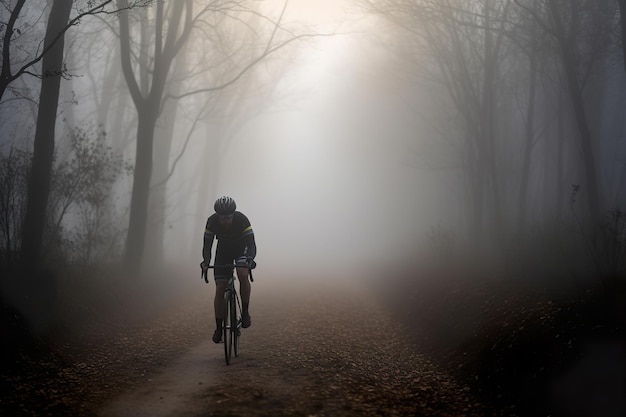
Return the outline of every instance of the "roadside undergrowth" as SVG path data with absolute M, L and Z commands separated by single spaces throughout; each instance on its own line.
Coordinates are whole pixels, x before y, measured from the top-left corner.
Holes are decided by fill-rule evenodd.
M 626 411 L 626 394 L 623 382 L 626 375 L 624 324 L 624 281 L 617 280 L 609 291 L 599 284 L 589 284 L 560 294 L 535 285 L 542 280 L 533 279 L 533 285 L 488 271 L 447 265 L 411 271 L 398 271 L 379 290 L 388 306 L 409 329 L 417 349 L 424 351 L 437 363 L 469 386 L 477 397 L 499 410 L 510 410 L 512 414 L 523 416 L 598 416 L 621 415 Z

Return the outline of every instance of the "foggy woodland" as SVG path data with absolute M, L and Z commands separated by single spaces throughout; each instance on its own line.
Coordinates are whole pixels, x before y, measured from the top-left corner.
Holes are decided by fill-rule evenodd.
M 348 243 L 344 261 L 414 250 L 421 244 L 450 243 L 501 256 L 516 256 L 541 243 L 566 252 L 578 244 L 601 276 L 616 274 L 622 265 L 624 183 L 622 106 L 625 75 L 619 2 L 495 1 L 468 2 L 358 2 L 342 4 L 343 16 L 324 26 L 290 14 L 299 4 L 263 2 L 58 2 L 42 4 L 19 1 L 2 3 L 3 62 L 0 94 L 2 125 L 2 264 L 10 270 L 121 262 L 135 270 L 148 258 L 149 264 L 198 260 L 198 237 L 215 198 L 228 193 L 253 214 L 270 261 L 300 257 L 306 252 L 322 258 L 336 252 L 332 242 Z M 291 223 L 303 233 L 285 234 Z
M 328 278 L 347 270 L 384 275 L 388 264 L 419 270 L 423 263 L 496 270 L 500 281 L 537 282 L 555 292 L 594 284 L 610 292 L 623 287 L 626 263 L 626 74 L 624 0 L 347 0 L 342 2 L 185 0 L 47 1 L 2 0 L 0 7 L 1 61 L 0 84 L 0 253 L 3 303 L 32 318 L 51 308 L 61 284 L 71 275 L 86 281 L 99 274 L 123 274 L 131 280 L 166 264 L 199 267 L 204 225 L 216 198 L 228 194 L 251 220 L 257 239 L 259 275 L 304 270 Z

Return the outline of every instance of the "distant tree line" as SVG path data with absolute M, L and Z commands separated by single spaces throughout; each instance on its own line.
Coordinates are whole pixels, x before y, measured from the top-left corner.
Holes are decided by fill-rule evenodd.
M 391 34 L 385 42 L 411 70 L 417 90 L 436 95 L 447 111 L 434 117 L 440 123 L 430 140 L 438 142 L 441 151 L 456 156 L 455 170 L 460 173 L 461 205 L 465 214 L 463 225 L 464 235 L 478 245 L 520 239 L 530 233 L 537 241 L 537 231 L 551 229 L 554 233 L 573 222 L 598 263 L 604 257 L 608 240 L 620 247 L 622 270 L 626 261 L 624 254 L 626 240 L 622 215 L 626 199 L 623 137 L 626 132 L 623 120 L 626 101 L 624 51 L 624 1 L 594 0 L 361 0 L 359 5 L 388 24 Z M 609 275 L 616 270 L 602 270 Z
M 45 237 L 50 234 L 52 182 L 58 181 L 59 145 L 65 156 L 75 151 L 67 146 L 73 130 L 82 129 L 73 118 L 79 113 L 71 106 L 82 100 L 82 108 L 93 107 L 92 113 L 82 117 L 91 126 L 96 123 L 101 134 L 90 128 L 90 140 L 112 151 L 105 158 L 115 154 L 132 158 L 132 187 L 122 254 L 127 266 L 136 270 L 144 259 L 147 233 L 151 233 L 150 259 L 162 257 L 163 217 L 168 204 L 165 195 L 166 183 L 184 150 L 172 150 L 177 116 L 183 106 L 194 109 L 179 118 L 191 118 L 187 142 L 210 113 L 222 117 L 224 133 L 206 138 L 207 158 L 215 159 L 211 151 L 223 152 L 229 135 L 227 130 L 258 105 L 242 103 L 235 109 L 233 104 L 244 95 L 252 80 L 254 67 L 294 41 L 310 36 L 281 28 L 281 20 L 288 2 L 284 2 L 277 18 L 265 15 L 260 2 L 209 2 L 148 0 L 138 1 L 59 1 L 37 6 L 18 0 L 2 4 L 2 69 L 0 75 L 0 116 L 8 126 L 20 125 L 11 114 L 10 104 L 27 107 L 37 120 L 34 130 L 3 128 L 3 162 L 7 170 L 25 169 L 6 177 L 2 197 L 7 201 L 20 201 L 20 205 L 6 204 L 3 255 L 7 264 L 16 265 L 15 257 L 20 254 L 22 270 L 36 270 L 50 260 L 50 248 Z M 76 77 L 91 79 L 92 93 L 89 99 L 73 97 Z M 108 178 L 100 192 L 112 198 L 116 182 L 127 180 Z M 66 125 L 57 127 L 60 113 L 66 114 Z M 217 176 L 216 162 L 212 170 L 201 178 Z M 257 89 L 256 104 L 263 100 L 263 89 Z M 207 190 L 207 184 L 202 180 L 196 186 Z M 172 163 L 171 152 L 181 152 Z M 41 89 L 40 94 L 33 94 L 38 83 Z M 32 148 L 32 163 L 26 163 L 30 154 Z M 56 136 L 65 130 L 64 139 Z
M 0 26 L 2 66 L 0 70 L 0 170 L 0 258 L 4 290 L 9 286 L 28 299 L 42 286 L 50 293 L 36 296 L 50 299 L 55 284 L 41 281 L 52 279 L 41 271 L 46 268 L 83 266 L 100 262 L 120 262 L 127 270 L 137 273 L 146 257 L 151 265 L 163 260 L 163 243 L 168 208 L 176 204 L 167 192 L 167 184 L 192 138 L 200 139 L 204 155 L 197 156 L 215 162 L 199 166 L 206 171 L 195 174 L 198 181 L 175 191 L 177 199 L 196 198 L 199 211 L 207 212 L 207 197 L 219 174 L 218 158 L 241 121 L 257 112 L 281 75 L 254 74 L 260 62 L 271 65 L 271 58 L 294 42 L 312 36 L 282 24 L 288 0 L 276 11 L 267 11 L 259 1 L 134 0 L 27 2 L 23 0 L 8 0 L 0 8 Z M 185 136 L 183 148 L 174 148 L 174 137 Z M 256 82 L 259 75 L 264 77 L 262 85 Z

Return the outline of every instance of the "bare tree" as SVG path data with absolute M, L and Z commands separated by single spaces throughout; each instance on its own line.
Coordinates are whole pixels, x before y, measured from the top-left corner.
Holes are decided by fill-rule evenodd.
M 21 33 L 20 29 L 15 27 L 15 25 L 25 3 L 25 0 L 18 0 L 11 11 L 9 19 L 7 23 L 4 27 L 4 32 L 2 41 L 2 68 L 0 72 L 0 101 L 9 84 L 19 77 L 22 74 L 26 72 L 26 69 L 20 70 L 15 74 L 12 74 L 11 67 L 11 40 L 15 32 L 16 33 Z
M 152 173 L 155 126 L 160 113 L 167 79 L 172 63 L 189 36 L 192 26 L 193 1 L 188 0 L 174 2 L 168 16 L 165 15 L 165 7 L 163 1 L 156 1 L 154 36 L 154 55 L 151 59 L 150 78 L 148 74 L 148 62 L 141 62 L 139 81 L 137 78 L 131 57 L 131 36 L 128 10 L 119 13 L 120 38 L 121 45 L 122 69 L 137 112 L 138 119 L 134 177 L 131 201 L 129 227 L 126 245 L 125 260 L 130 267 L 138 267 L 144 252 L 148 207 L 149 192 Z M 126 9 L 128 4 L 126 0 L 118 0 L 119 9 Z
M 136 44 L 133 50 L 129 12 L 124 11 L 119 14 L 123 72 L 137 110 L 138 120 L 134 178 L 132 191 L 128 235 L 124 262 L 132 269 L 138 268 L 144 255 L 148 210 L 149 188 L 153 173 L 154 143 L 155 127 L 166 99 L 179 99 L 205 93 L 214 93 L 236 83 L 260 62 L 293 41 L 312 35 L 289 35 L 287 39 L 276 36 L 281 28 L 282 14 L 275 22 L 255 9 L 247 6 L 245 2 L 213 1 L 194 11 L 194 3 L 190 0 L 171 3 L 171 9 L 166 9 L 162 1 L 157 1 L 153 26 L 150 30 L 150 37 L 155 42 L 152 55 L 146 54 L 147 50 Z M 176 96 L 166 96 L 166 85 L 172 66 L 194 29 L 201 30 L 213 27 L 215 17 L 226 16 L 249 30 L 248 24 L 241 14 L 249 14 L 268 21 L 272 28 L 266 39 L 261 38 L 251 45 L 241 45 L 238 51 L 229 50 L 218 35 L 211 48 L 222 49 L 223 59 L 217 64 L 209 59 L 209 66 L 218 65 L 222 67 L 221 75 L 209 86 L 194 87 Z M 243 64 L 234 58 L 236 51 L 244 55 L 246 60 Z M 126 0 L 118 0 L 119 7 L 124 8 Z M 141 32 L 145 37 L 149 33 Z
M 520 108 L 521 116 L 523 120 L 522 159 L 520 170 L 520 183 L 517 200 L 517 212 L 516 227 L 518 232 L 523 232 L 526 226 L 529 208 L 531 169 L 533 162 L 533 152 L 538 142 L 537 123 L 540 118 L 537 110 L 540 106 L 540 86 L 542 74 L 540 72 L 545 66 L 547 48 L 542 47 L 545 37 L 540 27 L 532 18 L 523 13 L 517 13 L 516 28 L 507 34 L 517 46 L 522 56 L 527 62 L 527 67 L 520 71 L 525 82 L 522 87 L 526 96 L 525 101 L 525 108 Z M 551 115 L 545 115 L 544 119 L 550 119 Z M 534 2 L 532 7 L 536 7 Z
M 10 84 L 26 74 L 41 79 L 41 89 L 39 99 L 32 165 L 28 188 L 27 205 L 23 230 L 21 256 L 23 267 L 31 269 L 38 267 L 40 262 L 42 234 L 46 220 L 46 208 L 50 186 L 50 181 L 55 144 L 55 131 L 60 83 L 62 78 L 66 76 L 64 64 L 64 53 L 65 33 L 87 16 L 112 13 L 111 9 L 106 7 L 113 1 L 89 2 L 83 7 L 70 0 L 53 1 L 47 25 L 43 47 L 40 51 L 37 46 L 33 46 L 34 52 L 14 72 L 12 68 L 12 41 L 15 34 L 19 34 L 20 30 L 16 25 L 25 4 L 23 0 L 18 0 L 10 10 L 10 16 L 3 35 L 2 50 L 2 68 L 0 72 L 0 101 Z M 37 66 L 41 61 L 41 73 L 36 72 Z M 76 15 L 71 17 L 73 6 L 76 6 Z
M 150 198 L 148 221 L 149 227 L 146 235 L 148 244 L 146 252 L 153 263 L 162 261 L 164 256 L 164 243 L 167 200 L 167 179 L 170 174 L 170 159 L 180 105 L 177 100 L 169 100 L 163 104 L 163 111 L 160 117 L 155 134 L 154 165 L 154 172 L 151 179 Z M 188 62 L 186 58 L 189 52 L 186 44 L 176 61 L 172 74 L 172 78 L 167 85 L 168 93 L 179 94 L 184 80 L 188 75 Z
M 577 2 L 571 3 L 572 21 L 568 28 L 564 19 L 564 5 L 559 5 L 554 1 L 549 1 L 548 8 L 553 25 L 553 33 L 558 43 L 563 70 L 565 74 L 574 111 L 579 131 L 586 178 L 587 191 L 586 193 L 591 217 L 596 220 L 600 219 L 601 211 L 600 187 L 593 143 L 593 136 L 589 125 L 587 113 L 585 108 L 582 87 L 577 69 L 576 46 L 576 38 L 580 16 Z
M 14 36 L 21 33 L 20 27 L 15 27 L 26 2 L 25 0 L 17 0 L 10 12 L 9 18 L 7 23 L 4 27 L 4 32 L 2 36 L 2 67 L 0 71 L 0 102 L 9 85 L 24 75 L 29 75 L 38 78 L 42 78 L 48 76 L 45 72 L 37 73 L 37 66 L 43 59 L 46 54 L 52 52 L 57 42 L 64 42 L 64 35 L 70 28 L 78 24 L 86 17 L 101 14 L 110 14 L 116 12 L 106 7 L 114 0 L 107 0 L 99 2 L 88 1 L 85 8 L 77 8 L 78 12 L 75 16 L 70 19 L 70 14 L 72 6 L 75 2 L 70 2 L 68 15 L 67 19 L 62 27 L 57 27 L 55 33 L 46 32 L 46 40 L 42 49 L 35 49 L 31 57 L 13 71 L 12 59 L 13 43 Z M 57 71 L 60 75 L 64 75 L 64 69 L 61 65 Z M 144 2 L 133 2 L 129 7 L 135 7 Z
M 64 43 L 64 33 L 67 27 L 73 0 L 60 0 L 54 2 L 49 16 L 44 46 L 48 53 L 43 56 L 42 71 L 43 75 L 37 120 L 37 128 L 35 136 L 32 165 L 28 189 L 27 205 L 23 229 L 21 252 L 21 263 L 24 270 L 39 266 L 40 259 L 42 238 L 46 217 L 46 210 L 50 187 L 50 181 L 54 151 L 54 133 L 56 124 L 59 89 L 62 71 Z
M 447 0 L 443 1 L 427 0 L 408 2 L 392 0 L 381 1 L 365 0 L 364 5 L 368 10 L 399 25 L 420 40 L 421 49 L 413 52 L 431 57 L 439 77 L 463 123 L 463 165 L 468 186 L 467 191 L 470 235 L 477 237 L 486 237 L 487 230 L 501 230 L 504 226 L 503 217 L 502 186 L 497 164 L 498 144 L 498 133 L 496 127 L 498 97 L 502 83 L 500 65 L 507 52 L 506 37 L 507 18 L 511 8 L 511 1 L 478 0 L 466 1 Z M 487 219 L 494 220 L 491 225 L 484 224 Z
M 598 133 L 593 130 L 590 112 L 586 104 L 585 89 L 589 76 L 606 54 L 609 46 L 607 42 L 610 23 L 618 9 L 605 1 L 577 0 L 573 1 L 547 0 L 540 2 L 538 7 L 531 9 L 527 3 L 520 0 L 516 0 L 517 4 L 535 18 L 538 23 L 552 39 L 558 55 L 577 129 L 583 166 L 584 178 L 583 190 L 592 222 L 599 222 L 604 208 L 604 201 L 600 177 L 601 173 L 597 162 L 598 144 Z
M 626 73 L 626 0 L 618 0 L 621 31 L 622 56 L 624 69 Z

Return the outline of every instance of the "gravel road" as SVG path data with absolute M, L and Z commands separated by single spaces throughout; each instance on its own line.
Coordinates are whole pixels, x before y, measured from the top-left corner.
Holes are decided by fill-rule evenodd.
M 182 416 L 452 416 L 486 415 L 483 406 L 472 399 L 467 387 L 460 386 L 415 349 L 406 339 L 404 330 L 379 304 L 376 297 L 366 287 L 347 280 L 335 283 L 304 280 L 298 284 L 279 281 L 263 281 L 259 278 L 253 285 L 252 326 L 242 332 L 240 356 L 229 367 L 225 364 L 222 345 L 213 344 L 209 338 L 212 331 L 210 304 L 213 289 L 191 295 L 180 305 L 182 310 L 192 308 L 202 320 L 192 319 L 184 327 L 195 326 L 199 341 L 184 352 L 171 356 L 172 360 L 155 367 L 128 385 L 125 391 L 103 401 L 95 412 L 99 417 Z M 149 333 L 167 338 L 178 331 L 160 330 L 157 319 Z M 165 321 L 171 327 L 171 313 Z
M 163 277 L 150 276 L 148 280 L 105 280 L 102 287 L 77 288 L 63 299 L 65 330 L 52 347 L 24 362 L 16 374 L 3 374 L 1 379 L 0 414 L 15 416 L 113 417 L 272 416 L 486 416 L 494 414 L 472 397 L 469 388 L 460 385 L 434 364 L 409 341 L 408 331 L 382 306 L 372 288 L 341 276 L 336 280 L 300 277 L 289 280 L 270 279 L 273 275 L 259 272 L 253 285 L 252 327 L 243 330 L 240 356 L 230 365 L 225 364 L 223 346 L 210 341 L 214 326 L 212 307 L 214 285 L 201 282 L 195 270 L 163 273 Z

